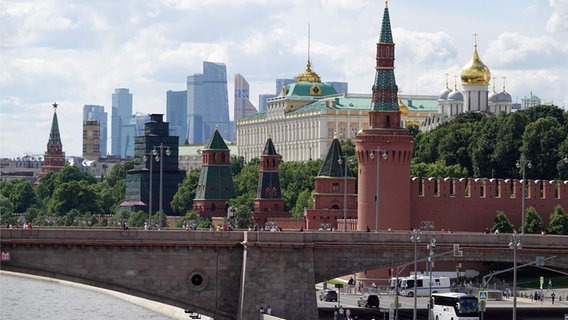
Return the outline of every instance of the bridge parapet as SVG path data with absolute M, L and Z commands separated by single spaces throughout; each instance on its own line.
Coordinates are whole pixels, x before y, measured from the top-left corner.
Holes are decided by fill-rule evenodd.
M 2 269 L 59 278 L 127 293 L 195 311 L 219 319 L 251 319 L 258 316 L 260 306 L 269 303 L 275 313 L 289 319 L 316 318 L 315 283 L 339 276 L 384 267 L 394 267 L 414 260 L 414 244 L 410 241 L 410 231 L 352 232 L 328 231 L 276 232 L 233 231 L 229 232 L 172 230 L 150 231 L 132 228 L 128 230 L 117 229 L 41 228 L 28 230 L 3 228 L 0 233 L 1 252 L 11 252 L 11 261 L 2 261 Z M 432 238 L 436 239 L 436 253 L 453 249 L 454 244 L 459 244 L 463 256 L 444 255 L 436 260 L 485 261 L 512 261 L 513 254 L 508 245 L 512 234 L 500 234 L 421 232 L 421 241 L 417 245 L 419 259 L 428 256 L 427 245 Z M 517 251 L 518 263 L 533 262 L 537 256 L 558 256 L 546 262 L 548 266 L 568 267 L 568 236 L 526 234 L 521 237 L 522 248 Z

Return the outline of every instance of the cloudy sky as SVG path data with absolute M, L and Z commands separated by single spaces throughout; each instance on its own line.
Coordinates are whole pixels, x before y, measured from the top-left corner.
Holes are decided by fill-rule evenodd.
M 133 111 L 145 113 L 165 113 L 165 94 L 167 90 L 184 90 L 187 75 L 202 72 L 202 61 L 224 62 L 227 66 L 231 115 L 234 74 L 241 73 L 251 86 L 251 101 L 258 107 L 258 94 L 275 92 L 275 78 L 293 78 L 304 70 L 307 59 L 307 29 L 311 29 L 311 57 L 313 68 L 325 81 L 347 81 L 351 93 L 370 93 L 374 75 L 374 58 L 384 6 L 381 0 L 30 0 L 0 0 L 1 51 L 0 74 L 0 158 L 45 153 L 53 112 L 50 104 L 57 101 L 59 125 L 65 152 L 69 155 L 82 155 L 82 109 L 85 104 L 103 105 L 109 114 L 109 137 L 110 127 L 111 95 L 115 88 L 129 88 L 133 96 Z M 437 95 L 444 87 L 446 72 L 453 87 L 454 78 L 469 61 L 473 53 L 474 33 L 478 34 L 478 48 L 481 59 L 490 69 L 499 92 L 506 77 L 506 88 L 516 102 L 532 92 L 544 101 L 566 108 L 568 104 L 568 0 L 488 0 L 466 1 L 444 0 L 390 0 L 389 6 L 393 35 L 396 46 L 396 79 L 402 93 Z

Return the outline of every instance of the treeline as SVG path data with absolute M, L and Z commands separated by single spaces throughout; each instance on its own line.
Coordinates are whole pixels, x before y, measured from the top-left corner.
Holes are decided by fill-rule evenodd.
M 568 164 L 563 161 L 568 154 L 568 140 L 567 113 L 555 106 L 545 106 L 541 105 L 508 114 L 502 113 L 496 116 L 489 116 L 478 113 L 467 113 L 461 114 L 431 132 L 416 134 L 414 144 L 415 148 L 411 175 L 421 177 L 464 177 L 487 178 L 521 178 L 523 169 L 516 166 L 518 160 L 530 161 L 532 166 L 526 170 L 526 179 L 568 179 Z
M 532 167 L 526 170 L 526 177 L 532 179 L 568 179 L 568 165 L 563 160 L 568 153 L 568 141 L 567 114 L 556 106 L 537 106 L 526 110 L 494 116 L 488 116 L 477 113 L 465 113 L 427 133 L 421 133 L 415 128 L 410 128 L 410 132 L 415 136 L 413 161 L 411 167 L 411 177 L 454 177 L 521 178 L 521 173 L 515 162 L 520 159 L 531 160 Z M 143 226 L 148 214 L 141 211 L 133 213 L 127 211 L 115 212 L 116 206 L 125 200 L 126 172 L 134 167 L 134 162 L 117 163 L 108 175 L 101 181 L 75 167 L 65 166 L 60 172 L 47 174 L 36 188 L 24 180 L 0 181 L 0 218 L 3 225 L 16 224 L 18 220 L 30 222 L 35 225 L 117 226 L 126 220 L 130 226 Z M 314 181 L 323 163 L 320 159 L 306 162 L 280 162 L 280 180 L 286 211 L 290 211 L 294 217 L 303 218 L 303 209 L 311 207 Z M 232 173 L 237 196 L 228 203 L 236 209 L 237 226 L 246 227 L 252 224 L 251 216 L 259 182 L 259 158 L 254 158 L 246 164 L 242 157 L 231 156 Z M 200 170 L 192 170 L 180 185 L 171 203 L 172 209 L 181 216 L 180 225 L 207 226 L 210 221 L 198 218 L 191 212 Z M 353 173 L 358 171 L 354 144 L 350 141 L 341 141 L 342 148 L 349 158 L 348 165 Z M 158 220 L 157 212 L 153 219 Z M 102 215 L 103 219 L 96 219 Z

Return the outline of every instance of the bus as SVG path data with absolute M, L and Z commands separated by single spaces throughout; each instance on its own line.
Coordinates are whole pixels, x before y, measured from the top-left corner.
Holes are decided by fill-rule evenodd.
M 432 319 L 437 320 L 479 320 L 478 299 L 473 296 L 469 296 L 463 293 L 458 293 L 452 292 L 450 293 L 442 293 L 432 294 L 431 298 L 430 309 Z
M 428 276 L 419 275 L 416 279 L 412 276 L 408 277 L 398 277 L 398 292 L 400 296 L 412 297 L 415 295 L 421 297 L 428 297 L 432 293 L 450 293 L 450 280 L 448 277 L 440 276 L 432 276 L 432 284 L 430 288 L 430 277 Z M 391 278 L 391 291 L 396 294 L 397 278 Z

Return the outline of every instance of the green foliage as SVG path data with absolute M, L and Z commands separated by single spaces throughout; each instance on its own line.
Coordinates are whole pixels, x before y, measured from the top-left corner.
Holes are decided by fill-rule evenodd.
M 497 229 L 500 232 L 508 233 L 512 233 L 513 231 L 514 226 L 512 225 L 503 211 L 499 210 L 498 212 L 497 210 L 496 216 L 494 220 L 494 224 L 490 231 L 495 232 Z
M 313 205 L 312 190 L 306 189 L 305 190 L 301 192 L 298 196 L 297 201 L 291 212 L 293 217 L 296 218 L 303 218 L 304 216 L 304 209 L 308 208 L 312 208 Z
M 314 188 L 314 178 L 318 173 L 321 166 L 321 160 L 313 160 L 305 163 L 301 162 L 289 162 L 281 163 L 280 168 L 280 176 L 281 188 L 283 191 L 283 196 L 285 203 L 285 210 L 290 211 L 296 204 L 300 192 L 306 189 L 312 191 Z
M 238 176 L 245 165 L 245 160 L 243 156 L 233 156 L 235 155 L 231 156 L 231 162 L 230 160 L 231 166 L 231 170 L 233 177 Z
M 192 169 L 179 187 L 171 202 L 171 206 L 173 211 L 179 213 L 184 213 L 193 209 L 193 199 L 195 199 L 197 186 L 199 182 L 200 173 L 200 169 Z
M 438 177 L 443 178 L 447 177 L 454 178 L 464 178 L 469 176 L 467 169 L 462 167 L 458 164 L 447 166 L 444 160 L 439 160 L 434 163 L 426 164 L 428 163 L 417 163 L 413 162 L 411 165 L 411 177 Z
M 61 216 L 72 210 L 76 210 L 82 213 L 100 214 L 102 211 L 100 204 L 99 195 L 96 191 L 94 186 L 90 185 L 87 181 L 81 180 L 83 181 L 72 181 L 59 184 L 54 191 L 53 195 L 50 199 L 48 205 L 48 212 Z
M 543 231 L 545 231 L 545 227 L 542 219 L 538 214 L 535 208 L 531 206 L 531 207 L 527 208 L 525 212 L 525 233 L 535 234 L 539 234 Z
M 564 235 L 568 235 L 568 216 L 561 206 L 557 205 L 554 210 L 550 216 L 550 221 L 548 227 L 548 233 L 555 234 Z
M 343 152 L 343 153 L 349 157 L 354 156 L 356 147 L 352 140 L 348 139 L 346 140 L 340 140 L 340 145 Z
M 409 125 L 407 128 L 410 136 L 416 137 L 420 132 L 419 126 L 415 125 Z
M 15 217 L 11 214 L 15 211 L 12 209 L 14 209 L 12 204 L 8 198 L 2 194 L 0 194 L 0 223 L 3 225 L 10 224 L 14 224 L 16 221 Z
M 458 115 L 452 120 L 427 133 L 417 133 L 414 142 L 414 167 L 413 175 L 421 176 L 428 173 L 427 168 L 419 163 L 431 164 L 443 160 L 449 166 L 458 164 L 474 177 L 481 178 L 520 178 L 520 173 L 515 166 L 516 161 L 522 157 L 531 160 L 534 168 L 526 172 L 527 178 L 552 179 L 559 177 L 568 180 L 568 164 L 564 163 L 563 159 L 568 153 L 568 133 L 567 114 L 561 109 L 555 106 L 537 106 L 509 114 L 501 113 L 496 116 L 485 116 L 479 113 L 470 112 Z

